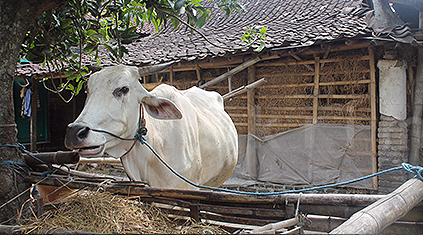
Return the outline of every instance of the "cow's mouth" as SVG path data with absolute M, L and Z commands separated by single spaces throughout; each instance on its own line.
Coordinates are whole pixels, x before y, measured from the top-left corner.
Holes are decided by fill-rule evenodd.
M 92 146 L 84 147 L 79 149 L 79 154 L 84 156 L 89 155 L 95 155 L 99 154 L 103 151 L 104 147 L 104 143 L 103 145 L 96 146 Z

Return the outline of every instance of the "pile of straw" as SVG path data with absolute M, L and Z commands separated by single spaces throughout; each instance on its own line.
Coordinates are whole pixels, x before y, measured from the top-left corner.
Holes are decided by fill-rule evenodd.
M 160 209 L 150 204 L 141 202 L 138 197 L 128 197 L 115 195 L 105 192 L 98 192 L 84 191 L 86 192 L 76 194 L 58 207 L 57 210 L 45 212 L 42 218 L 35 219 L 28 230 L 53 229 L 76 230 L 88 232 L 101 233 L 158 233 L 163 234 L 176 233 L 181 234 L 228 233 L 228 232 L 216 226 L 208 226 L 204 224 L 181 220 L 171 219 Z

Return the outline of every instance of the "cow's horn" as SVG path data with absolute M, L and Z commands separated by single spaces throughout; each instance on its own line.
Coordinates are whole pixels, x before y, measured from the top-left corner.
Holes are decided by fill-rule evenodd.
M 162 64 L 154 65 L 149 66 L 139 67 L 139 72 L 141 76 L 143 76 L 156 73 L 166 69 L 173 65 L 174 61 Z

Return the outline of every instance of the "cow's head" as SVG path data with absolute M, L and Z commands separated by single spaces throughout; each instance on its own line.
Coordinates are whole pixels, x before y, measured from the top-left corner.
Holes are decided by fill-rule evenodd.
M 124 138 L 132 138 L 136 133 L 138 126 L 140 104 L 143 104 L 148 114 L 153 117 L 159 119 L 179 119 L 183 116 L 174 103 L 167 99 L 155 96 L 149 93 L 139 82 L 140 76 L 157 72 L 171 65 L 167 65 L 143 67 L 140 68 L 120 65 L 106 68 L 93 74 L 88 81 L 88 93 L 84 109 L 76 120 L 67 127 L 65 142 L 67 148 L 79 151 L 82 156 L 98 156 L 103 154 L 105 150 L 116 146 L 122 141 L 107 134 L 92 130 L 103 130 L 114 134 Z

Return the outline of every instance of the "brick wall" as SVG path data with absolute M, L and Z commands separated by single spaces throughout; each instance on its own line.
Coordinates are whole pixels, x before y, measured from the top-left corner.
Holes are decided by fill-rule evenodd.
M 379 171 L 388 169 L 394 167 L 400 166 L 401 163 L 408 162 L 409 149 L 408 144 L 408 136 L 407 132 L 408 128 L 406 121 L 399 121 L 392 117 L 381 115 L 379 123 L 378 134 L 379 143 L 378 146 L 378 169 Z M 407 180 L 407 172 L 402 170 L 400 171 L 396 171 L 379 176 L 379 182 L 378 194 L 384 194 L 391 192 L 402 184 Z

